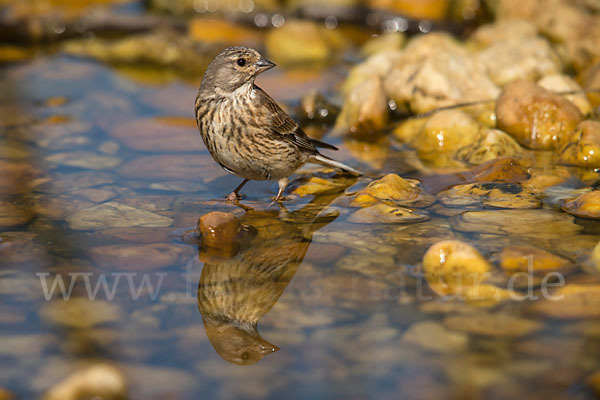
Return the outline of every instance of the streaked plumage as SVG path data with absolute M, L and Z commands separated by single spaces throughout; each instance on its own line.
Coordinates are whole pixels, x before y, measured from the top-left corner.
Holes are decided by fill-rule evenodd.
M 197 124 L 203 140 L 213 159 L 227 171 L 245 179 L 228 197 L 229 201 L 237 199 L 237 193 L 248 180 L 278 180 L 279 188 L 276 200 L 280 198 L 288 182 L 288 177 L 306 162 L 314 162 L 354 174 L 360 175 L 360 172 L 319 153 L 318 147 L 337 150 L 334 146 L 309 138 L 292 118 L 288 116 L 270 96 L 253 83 L 257 75 L 273 67 L 273 63 L 262 58 L 256 50 L 244 47 L 233 47 L 223 50 L 209 65 L 202 80 L 195 103 L 195 112 Z

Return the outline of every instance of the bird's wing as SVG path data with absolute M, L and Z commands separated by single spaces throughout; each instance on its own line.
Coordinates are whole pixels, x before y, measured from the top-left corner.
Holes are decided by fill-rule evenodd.
M 271 133 L 279 139 L 288 140 L 300 148 L 306 150 L 313 152 L 317 152 L 316 148 L 320 147 L 337 150 L 334 146 L 310 138 L 299 126 L 269 95 L 257 86 L 256 89 L 259 95 L 263 106 L 269 115 L 270 119 L 270 127 Z

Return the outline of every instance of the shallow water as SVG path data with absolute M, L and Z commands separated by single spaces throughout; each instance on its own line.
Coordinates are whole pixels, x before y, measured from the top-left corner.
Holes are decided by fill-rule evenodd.
M 388 172 L 411 173 L 403 159 L 412 152 L 393 146 L 378 167 L 362 164 L 369 177 L 357 182 L 310 166 L 294 176 L 289 192 L 302 185 L 311 171 L 337 184 L 329 193 L 303 197 L 290 194 L 284 208 L 269 205 L 277 183 L 253 182 L 245 186 L 242 207 L 225 204 L 221 198 L 240 182 L 213 162 L 202 145 L 191 116 L 197 82 L 179 78 L 149 82 L 120 69 L 52 52 L 2 68 L 0 99 L 0 200 L 13 204 L 0 214 L 0 386 L 20 398 L 38 398 L 74 371 L 103 361 L 117 367 L 125 375 L 131 399 L 260 398 L 393 398 L 415 399 L 596 398 L 588 378 L 600 368 L 600 321 L 592 309 L 598 306 L 598 293 L 586 302 L 561 305 L 557 314 L 534 306 L 545 303 L 537 276 L 528 300 L 526 275 L 517 280 L 519 299 L 478 303 L 437 296 L 423 275 L 421 263 L 426 250 L 439 240 L 458 239 L 472 244 L 493 262 L 505 246 L 525 243 L 552 249 L 575 264 L 564 276 L 567 283 L 600 284 L 600 278 L 583 264 L 600 238 L 597 221 L 573 219 L 565 230 L 539 225 L 540 233 L 470 231 L 442 212 L 431 212 L 429 221 L 409 224 L 352 224 L 345 194 Z M 283 70 L 259 79 L 258 84 L 289 106 L 312 86 L 327 92 L 344 77 L 337 70 L 302 74 Z M 200 216 L 212 211 L 232 212 L 248 230 L 242 237 L 228 238 L 217 251 L 199 245 L 193 232 Z M 341 149 L 335 157 L 357 166 L 355 155 L 372 151 L 359 143 L 326 138 Z M 259 321 L 255 336 L 236 331 L 236 324 L 213 320 L 225 314 L 231 321 Z M 60 294 L 60 279 L 71 299 Z M 550 213 L 565 214 L 546 205 Z

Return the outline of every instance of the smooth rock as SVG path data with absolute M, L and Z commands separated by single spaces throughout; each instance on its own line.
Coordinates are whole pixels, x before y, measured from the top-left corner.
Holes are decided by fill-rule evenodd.
M 43 398 L 45 400 L 77 400 L 85 398 L 101 398 L 107 400 L 117 400 L 127 398 L 127 382 L 122 372 L 114 366 L 108 364 L 98 363 L 77 370 L 60 382 L 55 385 L 46 392 Z
M 468 336 L 462 333 L 449 331 L 440 323 L 432 321 L 424 321 L 413 324 L 404 334 L 402 340 L 409 343 L 417 345 L 427 350 L 439 353 L 455 353 L 463 351 L 466 349 L 469 341 Z
M 88 152 L 70 152 L 66 153 L 56 153 L 46 157 L 46 160 L 51 163 L 55 163 L 68 166 L 84 168 L 96 170 L 111 168 L 121 164 L 122 160 L 120 158 L 112 156 L 104 155 Z
M 92 301 L 82 297 L 78 297 L 65 300 L 61 299 L 53 300 L 44 304 L 39 311 L 40 316 L 49 323 L 72 328 L 90 328 L 96 325 L 114 322 L 120 318 L 120 307 L 110 302 L 96 298 Z
M 358 192 L 349 204 L 356 207 L 367 207 L 379 203 L 384 203 L 391 206 L 426 207 L 435 202 L 435 198 L 427 193 L 422 189 L 419 181 L 410 179 L 404 179 L 395 174 L 388 174 L 382 178 L 372 182 L 366 187 Z
M 374 75 L 354 87 L 345 95 L 344 102 L 342 109 L 336 120 L 335 131 L 336 135 L 346 132 L 359 136 L 362 135 L 368 135 L 381 134 L 389 118 L 389 113 L 387 97 L 383 89 L 382 82 L 378 76 Z
M 568 319 L 575 319 L 579 318 L 588 320 L 600 318 L 600 285 L 589 285 L 572 283 L 548 292 L 551 297 L 545 297 L 534 303 L 529 307 L 529 311 L 535 314 L 540 314 L 551 318 Z
M 393 63 L 393 68 L 384 77 L 384 89 L 390 99 L 394 100 L 397 105 L 409 104 L 412 111 L 416 113 L 422 113 L 434 109 L 459 103 L 496 98 L 499 93 L 499 89 L 489 78 L 483 66 L 478 63 L 469 53 L 466 48 L 453 39 L 446 35 L 438 33 L 431 33 L 412 39 L 401 53 L 401 57 Z
M 522 39 L 528 37 L 534 37 L 538 34 L 536 25 L 531 22 L 521 19 L 502 19 L 490 24 L 481 25 L 469 38 L 479 46 L 486 47 L 498 42 L 506 42 L 507 40 L 518 39 Z
M 445 110 L 434 114 L 424 125 L 422 131 L 414 137 L 410 144 L 416 149 L 417 153 L 421 159 L 435 166 L 457 165 L 451 162 L 455 159 L 455 152 L 462 148 L 467 146 L 478 140 L 481 133 L 481 127 L 478 123 L 465 113 L 459 110 Z
M 305 20 L 288 20 L 282 27 L 275 29 L 271 29 L 267 34 L 265 40 L 265 44 L 268 56 L 276 63 L 283 66 L 306 64 L 321 64 L 327 61 L 331 57 L 333 48 L 327 33 L 313 21 Z
M 444 206 L 451 207 L 487 207 L 517 209 L 532 209 L 541 207 L 541 202 L 534 194 L 525 189 L 517 183 L 508 183 L 493 182 L 489 183 L 479 183 L 462 185 L 458 185 L 442 192 L 438 193 L 438 199 Z
M 563 211 L 564 211 L 579 217 L 585 218 L 600 219 L 600 190 L 595 190 L 580 195 L 574 199 L 565 202 L 562 206 Z
M 600 122 L 592 120 L 586 120 L 579 123 L 576 128 L 560 151 L 560 156 L 559 160 L 562 164 L 579 166 L 586 168 L 600 168 Z
M 456 159 L 463 162 L 468 165 L 477 165 L 503 157 L 511 157 L 520 156 L 523 150 L 519 144 L 514 138 L 502 131 L 497 129 L 487 129 L 477 136 L 475 141 L 457 150 L 455 154 Z
M 511 135 L 524 146 L 534 149 L 543 150 L 558 149 L 565 143 L 571 132 L 584 117 L 576 106 L 561 96 L 546 90 L 537 85 L 523 80 L 519 80 L 506 85 L 497 102 L 496 113 L 498 120 L 498 127 Z
M 551 239 L 576 235 L 583 227 L 574 223 L 573 217 L 565 214 L 547 210 L 539 209 L 541 210 L 505 210 L 483 211 L 468 211 L 449 219 L 453 229 L 464 232 L 471 232 L 519 236 Z
M 429 219 L 427 212 L 412 209 L 400 206 L 392 206 L 385 204 L 376 204 L 356 211 L 349 216 L 348 221 L 354 223 L 367 223 L 371 224 L 390 223 L 412 223 L 425 221 Z
M 577 106 L 582 115 L 589 115 L 592 111 L 592 107 L 583 90 L 576 81 L 567 75 L 556 73 L 545 76 L 536 83 L 545 89 L 556 93 L 567 92 L 575 92 L 577 93 L 563 95 L 567 100 Z
M 503 270 L 512 272 L 516 271 L 527 272 L 530 270 L 535 271 L 556 271 L 563 270 L 572 266 L 570 261 L 564 258 L 545 250 L 529 246 L 510 246 L 504 248 L 499 255 L 499 262 L 500 266 Z
M 116 202 L 106 203 L 79 210 L 67 216 L 66 220 L 70 228 L 76 230 L 84 230 L 108 228 L 119 228 L 136 226 L 151 227 L 163 227 L 171 225 L 173 221 L 171 218 L 163 216 L 150 212 L 132 207 Z
M 477 314 L 459 315 L 454 315 L 446 317 L 443 324 L 449 329 L 475 335 L 507 337 L 517 337 L 529 335 L 541 330 L 543 326 L 540 322 L 505 314 L 475 313 Z

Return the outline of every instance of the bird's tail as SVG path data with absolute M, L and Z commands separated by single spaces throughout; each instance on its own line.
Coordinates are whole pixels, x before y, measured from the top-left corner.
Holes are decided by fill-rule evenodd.
M 344 172 L 350 173 L 359 176 L 363 175 L 363 173 L 346 165 L 342 163 L 325 156 L 321 154 L 316 154 L 311 160 L 312 162 L 317 163 L 322 165 L 340 170 Z

